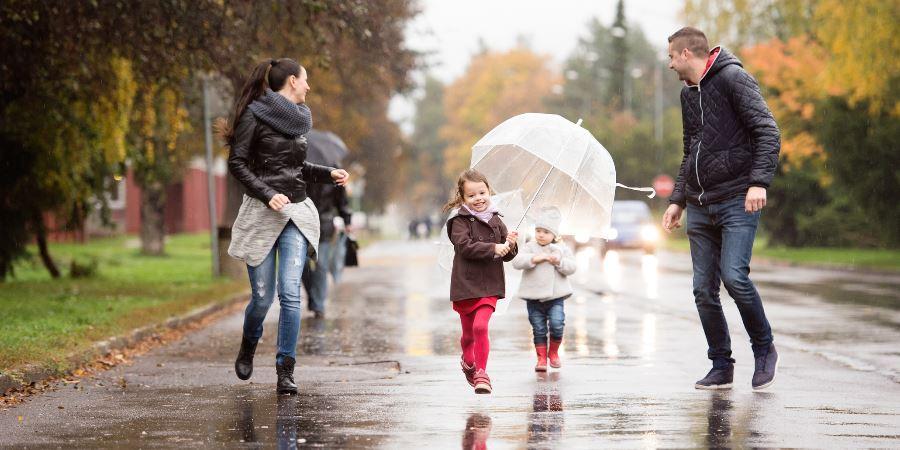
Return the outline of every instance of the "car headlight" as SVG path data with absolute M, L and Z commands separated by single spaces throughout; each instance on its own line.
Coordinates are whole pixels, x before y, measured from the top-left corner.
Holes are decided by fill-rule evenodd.
M 658 240 L 660 236 L 658 229 L 654 226 L 650 225 L 644 225 L 641 229 L 641 236 L 644 241 L 654 242 Z
M 618 235 L 618 233 L 617 229 L 610 227 L 606 234 L 606 239 L 609 240 L 613 240 L 617 239 Z

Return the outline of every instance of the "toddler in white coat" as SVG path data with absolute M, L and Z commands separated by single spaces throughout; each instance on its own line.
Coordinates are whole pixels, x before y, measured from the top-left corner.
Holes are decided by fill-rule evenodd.
M 575 273 L 576 267 L 574 256 L 569 248 L 563 243 L 559 242 L 560 211 L 554 207 L 544 207 L 540 212 L 535 224 L 535 238 L 519 248 L 519 254 L 511 261 L 515 268 L 523 271 L 518 296 L 526 301 L 529 318 L 532 326 L 537 359 L 535 371 L 541 372 L 546 371 L 549 357 L 549 365 L 554 368 L 562 367 L 558 352 L 563 339 L 565 318 L 564 305 L 565 299 L 571 296 L 573 291 L 568 277 Z

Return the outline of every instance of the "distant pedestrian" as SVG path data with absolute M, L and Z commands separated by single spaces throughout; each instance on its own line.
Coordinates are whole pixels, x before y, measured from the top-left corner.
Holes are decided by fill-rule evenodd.
M 459 314 L 462 327 L 461 347 L 462 351 L 461 366 L 467 380 L 477 393 L 488 394 L 492 391 L 491 381 L 486 372 L 487 361 L 490 347 L 488 325 L 498 300 L 505 297 L 505 282 L 503 262 L 511 261 L 517 254 L 517 232 L 508 232 L 497 210 L 491 203 L 491 188 L 485 176 L 476 170 L 470 169 L 460 173 L 452 200 L 443 207 L 445 212 L 458 208 L 458 212 L 447 220 L 447 231 L 455 252 L 451 276 L 450 295 L 454 310 Z
M 523 271 L 518 296 L 526 301 L 529 320 L 532 326 L 533 338 L 537 357 L 536 372 L 547 372 L 548 356 L 550 367 L 561 368 L 561 363 L 558 351 L 563 341 L 565 320 L 564 301 L 574 293 L 568 278 L 576 272 L 576 265 L 574 256 L 569 248 L 559 240 L 559 228 L 561 221 L 560 209 L 553 207 L 545 207 L 540 212 L 535 224 L 535 238 L 523 245 L 512 263 L 515 268 Z
M 263 332 L 263 322 L 272 303 L 277 289 L 280 306 L 276 359 L 277 393 L 296 393 L 297 387 L 293 378 L 300 324 L 301 277 L 308 255 L 316 258 L 320 231 L 319 218 L 315 207 L 306 194 L 307 183 L 334 183 L 344 186 L 350 175 L 344 170 L 312 164 L 305 160 L 307 142 L 305 137 L 312 127 L 311 111 L 304 103 L 309 89 L 306 70 L 294 60 L 283 58 L 264 61 L 256 67 L 242 89 L 230 121 L 223 131 L 230 150 L 228 165 L 230 173 L 241 182 L 247 191 L 233 226 L 229 255 L 246 262 L 251 286 L 251 297 L 245 312 L 242 341 L 235 363 L 235 372 L 241 380 L 249 379 L 252 374 L 255 350 Z
M 668 231 L 680 227 L 681 212 L 687 207 L 687 229 L 693 266 L 693 289 L 696 305 L 708 345 L 708 358 L 713 362 L 712 370 L 694 385 L 698 389 L 728 389 L 732 387 L 734 369 L 729 332 L 719 296 L 721 282 L 736 303 L 751 343 L 756 364 L 751 384 L 754 390 L 764 389 L 774 382 L 778 361 L 771 328 L 766 316 L 760 296 L 749 277 L 751 253 L 761 212 L 766 203 L 766 191 L 775 174 L 780 148 L 780 132 L 755 80 L 736 57 L 720 46 L 710 50 L 706 35 L 697 29 L 686 26 L 669 37 L 669 66 L 685 84 L 680 93 L 684 128 L 683 158 L 669 206 L 663 217 L 663 227 Z
M 345 252 L 341 251 L 340 246 L 346 246 L 345 234 L 352 232 L 351 220 L 352 216 L 345 187 L 331 184 L 315 184 L 307 186 L 308 197 L 313 201 L 319 214 L 320 226 L 319 256 L 317 260 L 306 265 L 303 272 L 302 281 L 307 294 L 307 309 L 314 314 L 314 318 L 321 319 L 325 317 L 326 301 L 328 294 L 328 273 L 332 274 L 335 283 L 339 282 L 340 272 L 343 268 L 343 264 L 339 264 L 335 259 L 345 257 Z M 334 223 L 337 219 L 344 224 L 343 230 L 339 230 Z M 334 165 L 339 168 L 339 163 Z
M 417 240 L 418 238 L 418 223 L 417 219 L 411 219 L 409 223 L 408 222 L 408 227 L 409 239 L 412 240 Z

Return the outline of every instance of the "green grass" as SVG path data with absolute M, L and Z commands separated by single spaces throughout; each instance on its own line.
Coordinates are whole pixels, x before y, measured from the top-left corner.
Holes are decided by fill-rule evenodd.
M 774 247 L 766 245 L 765 239 L 757 239 L 754 245 L 753 256 L 794 264 L 805 265 L 816 265 L 842 267 L 849 267 L 863 269 L 893 270 L 900 271 L 900 250 L 877 249 L 837 248 L 819 248 L 813 247 L 801 248 Z M 668 249 L 676 251 L 689 251 L 689 244 L 687 238 L 679 236 L 666 240 L 664 246 Z
M 759 250 L 754 250 L 755 254 L 764 257 L 799 264 L 809 264 L 828 265 L 886 270 L 900 270 L 900 251 L 894 250 L 870 249 L 838 248 L 798 248 L 769 247 Z
M 66 371 L 66 356 L 89 349 L 94 342 L 144 326 L 159 323 L 168 318 L 214 302 L 221 302 L 241 290 L 245 283 L 222 278 L 212 279 L 208 234 L 172 236 L 167 242 L 165 257 L 140 256 L 136 237 L 124 237 L 95 240 L 85 244 L 52 244 L 50 250 L 62 271 L 67 274 L 72 258 L 83 262 L 95 257 L 99 264 L 97 276 L 84 279 L 72 279 L 67 276 L 53 281 L 36 258 L 16 265 L 16 275 L 0 285 L 0 370 L 5 371 L 28 363 Z

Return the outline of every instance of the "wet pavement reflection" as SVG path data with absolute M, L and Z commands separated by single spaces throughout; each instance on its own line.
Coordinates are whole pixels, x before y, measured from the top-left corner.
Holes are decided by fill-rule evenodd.
M 559 392 L 558 385 L 561 374 L 555 371 L 549 373 L 545 372 L 536 374 L 537 383 L 532 403 L 532 410 L 528 420 L 528 448 L 536 448 L 544 446 L 539 444 L 546 444 L 554 442 L 561 436 L 565 422 L 565 417 L 563 413 L 563 403 Z
M 467 450 L 486 450 L 488 438 L 489 438 L 492 424 L 491 418 L 487 415 L 480 413 L 473 413 L 467 417 L 462 442 L 462 449 Z
M 731 442 L 732 436 L 731 424 L 732 404 L 729 392 L 712 392 L 709 396 L 709 407 L 707 413 L 707 437 L 706 446 L 709 448 L 728 448 L 733 446 Z
M 0 411 L 0 446 L 150 447 L 407 448 L 482 448 L 831 447 L 900 447 L 899 310 L 866 303 L 835 301 L 836 295 L 811 292 L 804 286 L 842 286 L 842 291 L 900 299 L 900 279 L 860 275 L 850 284 L 849 277 L 792 268 L 754 269 L 783 360 L 774 390 L 758 393 L 749 388 L 754 363 L 735 308 L 723 293 L 737 362 L 733 392 L 709 392 L 693 390 L 693 382 L 707 372 L 706 347 L 692 299 L 689 260 L 684 255 L 610 251 L 603 262 L 596 253 L 579 252 L 575 294 L 566 302 L 566 327 L 562 350 L 563 369 L 535 374 L 533 344 L 524 302 L 512 299 L 507 310 L 492 317 L 489 370 L 495 390 L 491 396 L 475 396 L 459 370 L 459 322 L 447 299 L 447 277 L 434 263 L 433 247 L 425 243 L 374 243 L 361 254 L 364 266 L 346 271 L 323 320 L 303 316 L 298 352 L 298 396 L 277 396 L 274 392 L 274 325 L 279 311 L 272 309 L 250 382 L 238 381 L 231 365 L 239 342 L 241 318 L 238 313 L 134 361 L 84 381 L 75 389 L 67 385 L 9 411 Z

